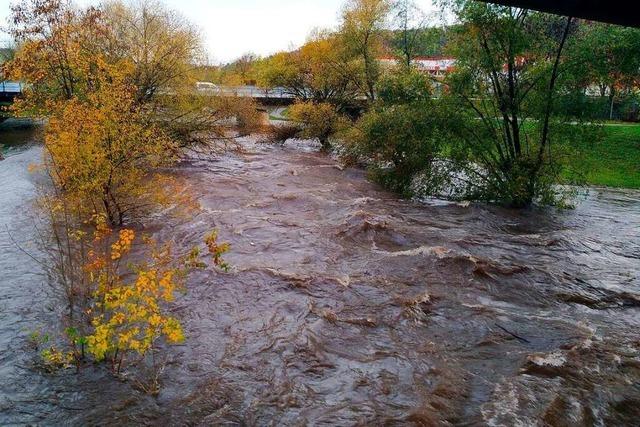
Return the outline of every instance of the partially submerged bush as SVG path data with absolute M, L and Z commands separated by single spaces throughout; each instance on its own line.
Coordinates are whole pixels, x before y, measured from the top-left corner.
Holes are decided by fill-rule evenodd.
M 296 125 L 288 123 L 283 124 L 274 124 L 269 126 L 266 131 L 266 142 L 272 143 L 283 144 L 288 140 L 297 138 L 301 131 L 300 127 Z
M 196 246 L 188 255 L 175 255 L 170 244 L 159 244 L 147 237 L 137 238 L 135 230 L 125 228 L 116 232 L 109 227 L 105 215 L 95 215 L 89 225 L 70 233 L 67 248 L 51 252 L 54 267 L 62 260 L 65 269 L 74 266 L 75 274 L 68 293 L 69 314 L 67 322 L 70 326 L 65 331 L 66 349 L 58 349 L 52 346 L 42 351 L 43 360 L 47 369 L 62 368 L 74 365 L 79 368 L 88 356 L 97 361 L 108 361 L 113 371 L 118 374 L 126 362 L 134 362 L 152 350 L 157 342 L 178 343 L 185 339 L 179 319 L 171 315 L 171 306 L 175 301 L 176 293 L 184 290 L 187 276 L 193 268 L 206 268 L 209 264 Z M 213 230 L 204 239 L 212 264 L 224 270 L 230 268 L 221 257 L 229 250 L 229 244 L 218 242 L 217 233 Z M 145 259 L 132 263 L 131 252 L 136 242 Z M 68 274 L 67 270 L 58 268 L 57 273 Z
M 347 135 L 347 155 L 363 159 L 375 180 L 392 190 L 408 196 L 412 194 L 412 182 L 417 173 L 429 169 L 440 152 L 444 136 L 439 124 L 442 113 L 431 98 L 430 85 L 427 78 L 414 72 L 392 75 L 381 83 L 379 90 L 379 98 L 374 108 L 364 114 Z
M 323 150 L 328 151 L 331 147 L 330 138 L 345 126 L 347 120 L 339 114 L 335 106 L 327 103 L 298 102 L 289 109 L 289 115 L 292 121 L 301 127 L 300 137 L 312 139 L 317 138 L 322 146 Z

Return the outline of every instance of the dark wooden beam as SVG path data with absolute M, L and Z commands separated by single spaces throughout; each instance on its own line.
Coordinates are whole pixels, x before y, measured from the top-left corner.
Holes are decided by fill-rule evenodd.
M 590 20 L 632 27 L 640 27 L 640 13 L 638 13 L 636 8 L 640 3 L 628 1 L 612 0 L 605 1 L 599 0 L 493 0 L 489 1 L 485 0 L 479 0 L 485 2 L 529 9 L 561 15 L 575 17 Z

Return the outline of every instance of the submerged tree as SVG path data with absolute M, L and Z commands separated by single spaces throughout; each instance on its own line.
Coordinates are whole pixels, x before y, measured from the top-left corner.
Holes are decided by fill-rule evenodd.
M 433 170 L 435 161 L 443 154 L 443 149 L 447 134 L 447 121 L 450 116 L 439 100 L 432 99 L 432 86 L 427 76 L 410 69 L 402 69 L 397 73 L 384 77 L 377 87 L 378 98 L 370 110 L 365 113 L 347 134 L 347 153 L 352 160 L 359 160 L 366 163 L 373 179 L 390 189 L 406 196 L 415 195 L 414 180 L 418 175 Z
M 49 228 L 43 240 L 54 285 L 66 298 L 69 345 L 73 346 L 72 357 L 79 366 L 87 348 L 97 361 L 107 358 L 120 367 L 125 353 L 145 354 L 161 336 L 171 343 L 183 338 L 178 320 L 167 315 L 166 307 L 173 299 L 183 261 L 193 264 L 184 268 L 202 265 L 196 249 L 186 260 L 166 250 L 150 251 L 151 261 L 138 265 L 135 283 L 129 283 L 123 268 L 132 260 L 126 260 L 135 234 L 131 229 L 117 229 L 142 219 L 159 208 L 170 206 L 193 206 L 177 179 L 162 173 L 160 168 L 171 164 L 180 154 L 180 148 L 191 141 L 187 133 L 181 141 L 171 123 L 181 122 L 193 132 L 193 115 L 228 119 L 233 108 L 218 99 L 202 104 L 180 102 L 189 96 L 187 67 L 193 56 L 170 45 L 188 46 L 193 42 L 179 39 L 166 14 L 150 19 L 149 3 L 141 3 L 141 27 L 130 31 L 149 31 L 141 41 L 147 45 L 141 53 L 131 46 L 122 46 L 118 37 L 127 31 L 99 8 L 77 9 L 64 0 L 26 0 L 13 7 L 12 32 L 21 47 L 6 68 L 11 77 L 27 83 L 24 97 L 15 103 L 14 110 L 21 115 L 45 117 L 43 169 L 50 180 L 44 185 L 38 203 Z M 221 256 L 228 246 L 217 244 L 213 234 L 206 242 L 217 266 L 223 267 Z M 68 355 L 51 348 L 44 356 L 50 363 L 63 365 Z M 172 94 L 176 96 L 174 110 L 155 108 Z M 135 27 L 138 14 L 132 13 L 127 24 Z M 167 69 L 161 60 L 162 56 L 169 60 L 173 68 Z M 214 103 L 221 105 L 216 111 L 209 107 Z M 111 4 L 111 13 L 118 9 L 119 5 Z
M 525 206 L 537 200 L 552 204 L 559 196 L 554 187 L 558 180 L 559 170 L 552 146 L 561 136 L 562 129 L 569 125 L 563 124 L 554 102 L 563 65 L 563 51 L 572 28 L 572 18 L 558 18 L 527 10 L 462 0 L 449 2 L 462 24 L 450 47 L 452 53 L 457 59 L 455 72 L 447 79 L 448 100 L 460 106 L 456 125 L 451 127 L 455 143 L 451 155 L 451 174 L 465 177 L 466 187 L 462 193 L 467 197 L 495 201 L 512 206 Z
M 346 119 L 340 115 L 334 105 L 327 103 L 300 102 L 292 106 L 289 114 L 293 122 L 297 124 L 301 130 L 300 135 L 305 138 L 317 138 L 325 152 L 331 149 L 330 138 L 339 131 L 346 126 Z

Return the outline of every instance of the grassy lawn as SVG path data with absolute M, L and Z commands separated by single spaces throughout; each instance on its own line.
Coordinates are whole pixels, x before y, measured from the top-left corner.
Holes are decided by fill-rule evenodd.
M 270 114 L 269 117 L 270 120 L 275 120 L 288 121 L 289 107 L 285 107 L 280 113 L 280 115 L 276 115 Z
M 618 124 L 608 124 L 603 127 L 603 136 L 600 140 L 592 141 L 582 141 L 573 147 L 576 151 L 570 166 L 587 180 L 587 184 L 631 188 L 640 188 L 640 125 Z

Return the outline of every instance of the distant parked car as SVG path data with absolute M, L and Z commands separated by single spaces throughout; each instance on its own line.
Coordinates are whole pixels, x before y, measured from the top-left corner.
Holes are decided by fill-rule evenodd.
M 198 92 L 213 93 L 219 93 L 220 91 L 220 87 L 215 84 L 208 82 L 197 82 L 196 85 L 196 89 Z

